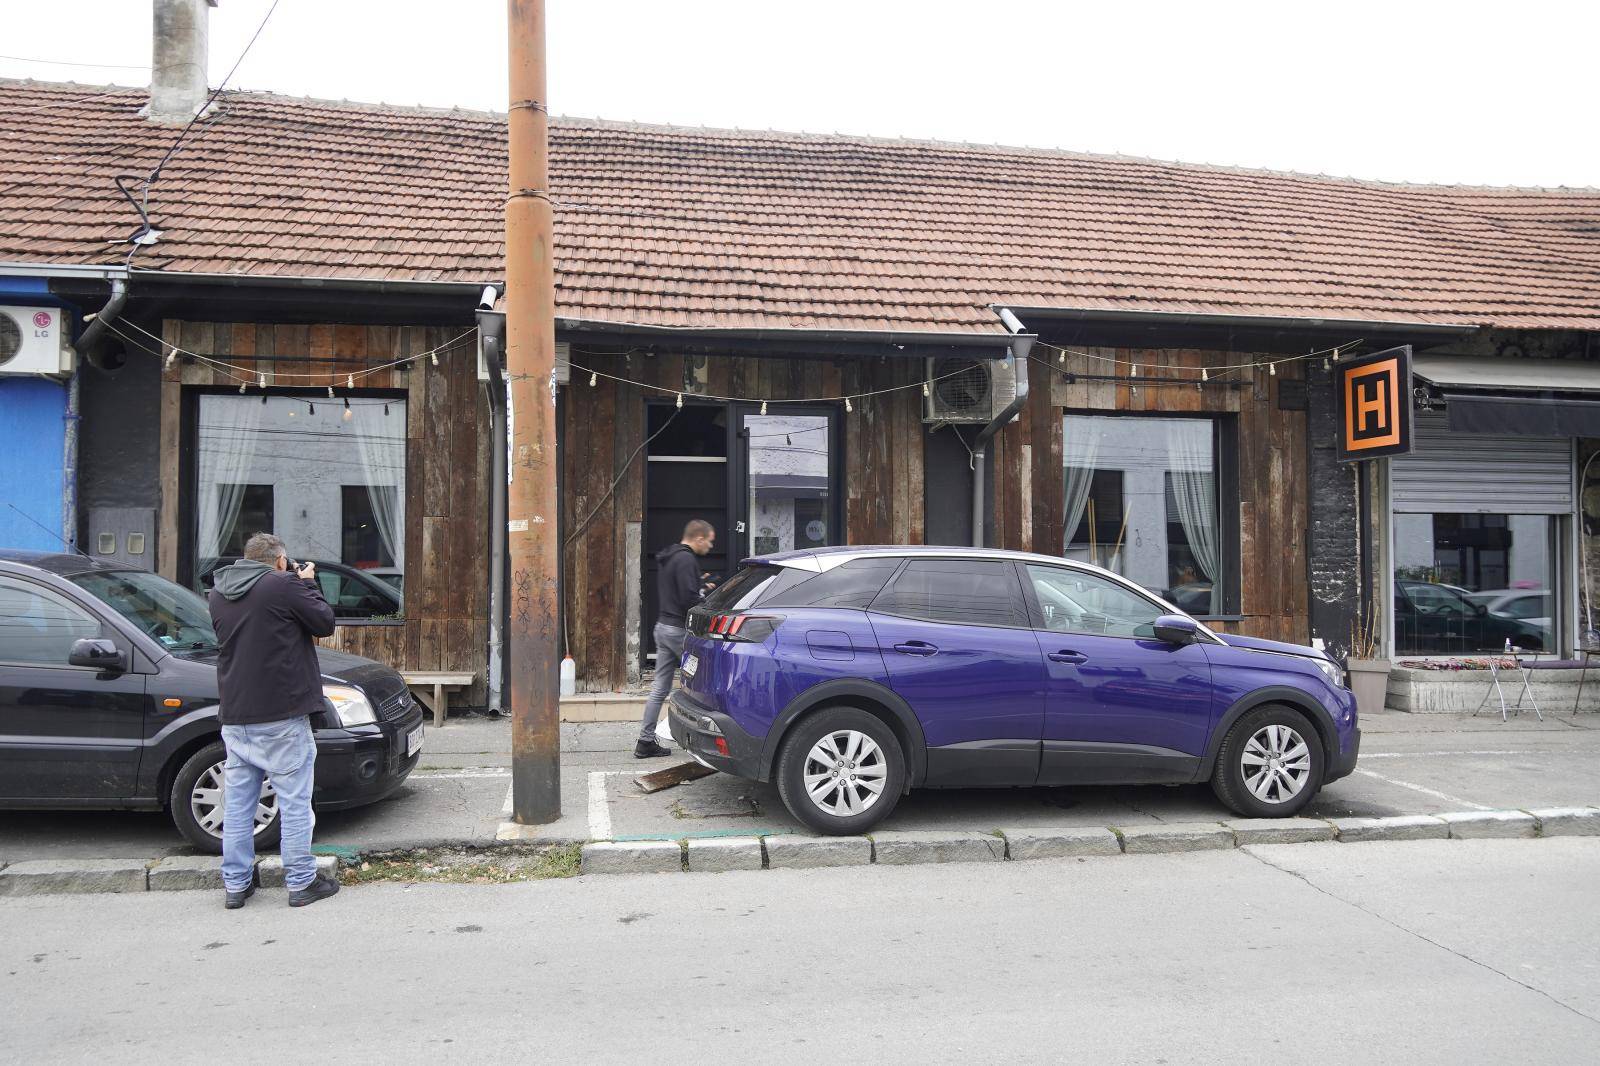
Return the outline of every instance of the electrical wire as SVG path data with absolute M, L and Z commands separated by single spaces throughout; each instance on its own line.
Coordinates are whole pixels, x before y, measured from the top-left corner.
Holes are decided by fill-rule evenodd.
M 104 97 L 116 94 L 129 92 L 131 88 L 114 86 L 68 100 L 62 100 L 50 103 L 19 108 L 7 108 L 3 110 L 4 116 L 9 117 L 15 115 L 33 113 L 60 107 L 65 107 L 88 102 Z M 47 183 L 40 182 L 35 184 L 42 185 Z
M 0 55 L 0 60 L 6 60 L 45 65 L 108 69 L 149 70 L 149 66 L 143 65 L 95 63 L 43 59 L 11 55 Z
M 688 392 L 684 390 L 642 382 L 599 371 L 574 362 L 569 365 L 574 373 L 588 375 L 668 395 L 689 396 L 696 399 L 735 403 L 783 405 L 795 405 L 860 400 L 912 389 L 921 389 L 943 380 L 963 375 L 970 371 L 970 366 L 938 376 L 880 389 L 838 395 L 782 399 L 757 397 L 742 397 Z

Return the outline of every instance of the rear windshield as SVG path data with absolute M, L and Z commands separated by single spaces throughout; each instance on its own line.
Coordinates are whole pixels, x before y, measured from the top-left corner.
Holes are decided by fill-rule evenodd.
M 703 606 L 713 611 L 725 611 L 742 609 L 753 604 L 756 598 L 779 574 L 780 567 L 766 565 L 756 565 L 743 568 L 708 594 L 703 601 Z

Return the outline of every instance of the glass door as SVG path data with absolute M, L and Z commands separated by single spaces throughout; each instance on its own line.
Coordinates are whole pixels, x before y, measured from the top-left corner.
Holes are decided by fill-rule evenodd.
M 816 408 L 794 408 L 767 415 L 742 410 L 739 423 L 739 510 L 734 529 L 738 553 L 749 556 L 815 548 L 841 543 L 841 532 L 837 424 L 832 410 Z

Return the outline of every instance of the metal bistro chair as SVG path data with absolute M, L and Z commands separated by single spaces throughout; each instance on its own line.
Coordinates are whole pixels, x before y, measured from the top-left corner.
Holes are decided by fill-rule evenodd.
M 1600 636 L 1591 630 L 1585 634 L 1586 639 L 1583 646 L 1577 648 L 1577 655 L 1581 656 L 1582 665 L 1580 671 L 1580 680 L 1573 708 L 1573 714 L 1581 713 L 1581 700 L 1588 667 L 1592 657 L 1600 656 L 1600 640 L 1594 639 Z
M 1516 701 L 1511 709 L 1520 715 L 1520 706 L 1525 695 L 1528 699 L 1541 723 L 1544 719 L 1531 689 L 1531 671 L 1537 667 L 1537 653 L 1525 654 L 1520 649 L 1512 647 L 1510 655 L 1521 675 L 1523 685 L 1518 692 Z M 1486 704 L 1491 693 L 1498 695 L 1503 722 L 1508 721 L 1508 710 L 1504 693 L 1498 677 L 1499 667 L 1497 656 L 1488 659 L 1492 685 L 1487 688 L 1479 705 L 1472 714 L 1476 716 Z

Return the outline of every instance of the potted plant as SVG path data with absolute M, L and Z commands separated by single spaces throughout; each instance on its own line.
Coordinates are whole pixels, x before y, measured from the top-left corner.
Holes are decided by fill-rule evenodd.
M 1364 716 L 1383 710 L 1386 704 L 1388 681 L 1391 664 L 1390 660 L 1378 657 L 1379 637 L 1375 610 L 1369 617 L 1366 625 L 1353 624 L 1350 651 L 1346 664 L 1350 686 L 1356 698 L 1358 715 Z

